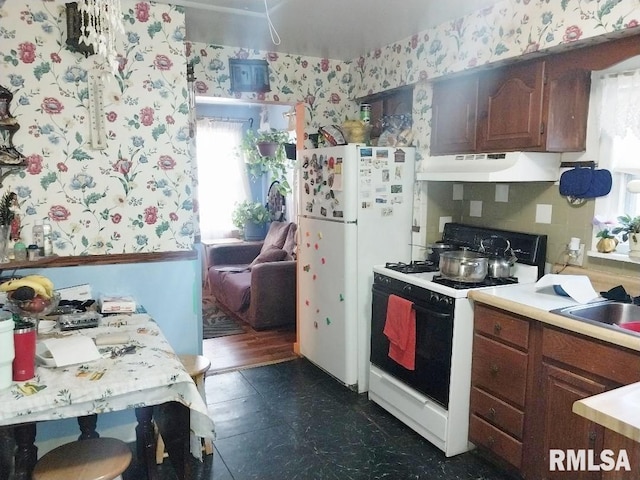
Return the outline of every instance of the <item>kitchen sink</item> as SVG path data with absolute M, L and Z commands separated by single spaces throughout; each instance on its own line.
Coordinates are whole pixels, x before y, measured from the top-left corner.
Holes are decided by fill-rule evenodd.
M 553 310 L 550 312 L 566 317 L 587 322 L 631 334 L 640 335 L 640 306 L 635 304 L 612 301 L 605 301 L 593 303 L 577 305 Z

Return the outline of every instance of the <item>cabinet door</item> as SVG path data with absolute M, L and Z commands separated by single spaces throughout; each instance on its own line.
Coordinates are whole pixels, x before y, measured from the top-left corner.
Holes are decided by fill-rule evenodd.
M 569 152 L 584 151 L 586 144 L 586 135 L 591 78 L 590 71 L 574 69 L 549 78 L 548 97 L 548 119 L 546 139 L 546 151 L 555 152 Z
M 484 73 L 480 80 L 479 97 L 482 101 L 480 107 L 478 147 L 482 151 L 491 151 L 527 149 L 534 149 L 542 147 L 544 138 L 543 113 L 543 97 L 545 62 L 541 60 L 515 65 Z
M 605 386 L 595 381 L 557 367 L 543 363 L 544 436 L 543 449 L 544 460 L 539 464 L 541 479 L 583 480 L 600 478 L 600 472 L 576 471 L 550 471 L 549 454 L 550 449 L 559 449 L 564 451 L 582 449 L 590 449 L 595 451 L 598 459 L 603 443 L 604 428 L 572 412 L 573 403 L 578 400 L 605 391 Z
M 431 134 L 431 155 L 455 154 L 472 152 L 476 150 L 478 92 L 478 77 L 476 75 L 434 83 Z
M 630 463 L 631 470 L 627 471 L 622 468 L 618 470 L 602 471 L 602 480 L 637 480 L 640 476 L 640 443 L 619 434 L 611 430 L 605 429 L 604 434 L 604 449 L 610 449 L 613 454 L 616 461 L 621 451 L 625 450 Z

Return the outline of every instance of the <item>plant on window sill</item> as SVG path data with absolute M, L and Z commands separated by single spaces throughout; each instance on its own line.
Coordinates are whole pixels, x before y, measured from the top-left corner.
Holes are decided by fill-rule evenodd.
M 600 220 L 598 217 L 595 217 L 592 222 L 599 230 L 596 235 L 599 239 L 596 244 L 596 250 L 601 253 L 610 253 L 616 250 L 618 244 L 618 240 L 615 235 L 612 228 L 613 222 Z
M 623 242 L 629 242 L 629 256 L 636 258 L 640 257 L 640 216 L 632 217 L 629 215 L 618 216 L 619 225 L 612 229 L 612 233 L 617 235 L 620 234 Z

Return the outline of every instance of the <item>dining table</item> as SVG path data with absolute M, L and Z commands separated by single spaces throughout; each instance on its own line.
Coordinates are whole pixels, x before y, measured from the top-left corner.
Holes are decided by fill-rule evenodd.
M 156 461 L 156 427 L 160 430 L 171 462 L 179 478 L 190 479 L 192 461 L 190 457 L 202 458 L 201 440 L 215 437 L 214 423 L 210 417 L 201 391 L 187 372 L 158 325 L 147 313 L 103 315 L 97 327 L 63 331 L 53 322 L 40 322 L 37 341 L 39 345 L 49 339 L 65 339 L 78 340 L 72 336 L 82 335 L 93 338 L 100 356 L 94 360 L 60 366 L 50 361 L 40 345 L 38 349 L 38 360 L 33 379 L 21 382 L 13 382 L 9 388 L 0 392 L 0 429 L 12 426 L 15 444 L 14 475 L 15 480 L 29 480 L 38 457 L 37 442 L 37 422 L 77 418 L 80 432 L 79 439 L 94 438 L 100 436 L 96 430 L 97 416 L 109 412 L 134 409 L 137 422 L 135 429 L 136 451 L 139 460 L 145 467 L 148 480 L 159 479 Z M 42 328 L 45 323 L 49 325 L 48 329 Z

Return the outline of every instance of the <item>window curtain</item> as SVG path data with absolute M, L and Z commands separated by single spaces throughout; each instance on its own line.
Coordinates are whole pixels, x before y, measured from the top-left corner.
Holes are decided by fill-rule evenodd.
M 602 138 L 605 142 L 611 162 L 612 171 L 625 174 L 640 175 L 640 106 L 640 70 L 636 70 L 607 76 L 602 79 L 601 128 Z
M 235 228 L 232 223 L 231 216 L 236 202 L 241 202 L 249 197 L 249 184 L 243 157 L 238 154 L 238 148 L 241 143 L 243 134 L 243 123 L 238 121 L 234 122 L 219 121 L 201 117 L 197 122 L 197 140 L 196 144 L 198 173 L 198 193 L 200 216 L 200 231 L 203 242 L 216 239 L 230 237 Z
M 610 169 L 613 179 L 612 191 L 608 196 L 596 201 L 596 214 L 612 220 L 623 214 L 637 215 L 640 211 L 640 195 L 630 193 L 626 188 L 631 182 L 640 178 L 640 70 L 634 70 L 604 76 L 601 80 L 602 95 L 600 109 L 600 157 L 599 166 Z

